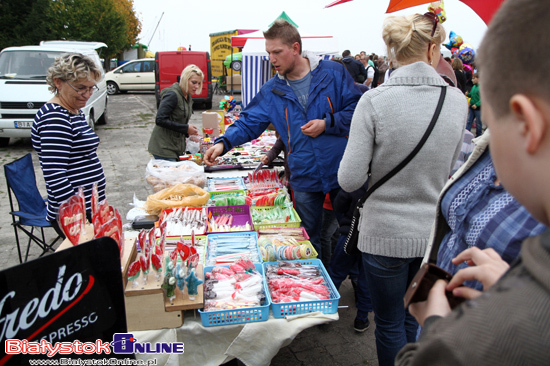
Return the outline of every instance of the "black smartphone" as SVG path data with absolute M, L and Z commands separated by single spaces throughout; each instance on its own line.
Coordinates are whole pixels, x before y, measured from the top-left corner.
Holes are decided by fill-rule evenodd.
M 452 280 L 452 275 L 446 271 L 434 264 L 428 263 L 424 263 L 421 267 L 413 279 L 404 297 L 404 303 L 405 309 L 408 308 L 409 304 L 417 302 L 421 302 L 427 300 L 429 292 L 438 279 L 442 279 L 448 281 Z M 450 305 L 452 309 L 466 300 L 464 299 L 453 295 L 451 291 L 446 291 L 445 293 Z

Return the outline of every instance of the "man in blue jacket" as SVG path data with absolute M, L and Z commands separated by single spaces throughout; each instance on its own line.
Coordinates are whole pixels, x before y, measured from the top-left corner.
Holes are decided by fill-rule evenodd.
M 313 53 L 302 52 L 301 38 L 296 28 L 283 20 L 278 20 L 264 34 L 266 41 L 266 50 L 277 75 L 263 85 L 260 91 L 243 111 L 239 119 L 227 129 L 225 135 L 216 139 L 215 145 L 206 152 L 204 160 L 207 165 L 214 165 L 216 158 L 234 147 L 257 138 L 272 122 L 286 145 L 288 164 L 291 174 L 291 187 L 294 192 L 295 207 L 315 248 L 321 256 L 320 236 L 324 198 L 326 193 L 330 193 L 332 201 L 340 189 L 337 180 L 337 171 L 346 146 L 353 113 L 361 94 L 350 75 L 340 63 L 320 61 Z

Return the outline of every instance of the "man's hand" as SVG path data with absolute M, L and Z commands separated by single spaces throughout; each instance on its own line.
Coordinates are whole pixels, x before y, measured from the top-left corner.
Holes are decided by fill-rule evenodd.
M 259 160 L 265 165 L 269 165 L 269 159 L 267 155 L 262 155 Z
M 500 256 L 494 249 L 490 248 L 482 250 L 476 247 L 472 247 L 462 252 L 452 260 L 453 264 L 457 265 L 465 261 L 470 267 L 459 270 L 453 277 L 447 286 L 447 291 L 453 291 L 454 295 L 468 299 L 472 299 L 482 295 L 480 291 L 464 286 L 459 287 L 463 282 L 471 280 L 476 280 L 481 282 L 485 291 L 491 288 L 502 276 L 509 268 L 508 263 L 502 260 Z
M 427 301 L 409 304 L 409 311 L 416 319 L 421 326 L 424 326 L 424 323 L 427 318 L 435 315 L 444 317 L 451 313 L 451 309 L 445 294 L 445 287 L 447 286 L 447 282 L 441 279 L 436 281 L 429 293 Z
M 198 135 L 199 133 L 199 131 L 197 127 L 193 125 L 189 125 L 188 128 L 188 134 L 189 136 L 194 135 Z
M 301 127 L 303 133 L 308 136 L 315 138 L 321 134 L 325 131 L 325 121 L 321 119 L 316 119 L 310 121 Z
M 207 165 L 209 166 L 213 166 L 216 162 L 216 158 L 221 155 L 224 149 L 224 145 L 222 142 L 218 142 L 207 150 L 204 156 L 203 162 Z
M 472 110 L 473 108 L 474 110 L 478 108 L 477 107 L 474 103 L 472 106 Z

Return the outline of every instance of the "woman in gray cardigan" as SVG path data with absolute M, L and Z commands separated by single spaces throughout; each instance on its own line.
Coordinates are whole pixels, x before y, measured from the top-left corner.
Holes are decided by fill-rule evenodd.
M 365 93 L 357 105 L 352 121 L 349 139 L 338 173 L 339 183 L 344 190 L 350 192 L 357 190 L 366 182 L 370 172 L 370 187 L 400 163 L 416 146 L 429 125 L 436 108 L 442 87 L 448 88 L 441 112 L 433 131 L 420 151 L 408 165 L 372 194 L 363 207 L 359 224 L 359 248 L 362 254 L 375 315 L 377 352 L 380 366 L 393 365 L 396 354 L 408 342 L 414 342 L 418 325 L 415 320 L 404 308 L 403 297 L 410 282 L 419 268 L 428 242 L 438 197 L 449 176 L 460 151 L 468 110 L 466 98 L 459 89 L 448 86 L 435 70 L 440 58 L 440 46 L 445 37 L 445 30 L 432 16 L 418 15 L 388 17 L 384 23 L 383 36 L 390 58 L 399 66 L 384 84 Z

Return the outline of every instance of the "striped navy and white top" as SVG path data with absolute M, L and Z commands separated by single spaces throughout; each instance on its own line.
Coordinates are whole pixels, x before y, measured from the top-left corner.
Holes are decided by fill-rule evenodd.
M 103 169 L 96 152 L 100 141 L 98 137 L 88 125 L 84 115 L 81 111 L 78 115 L 70 114 L 68 110 L 57 104 L 51 103 L 45 103 L 35 116 L 31 132 L 31 138 L 33 147 L 37 152 L 44 177 L 48 196 L 47 218 L 50 222 L 56 220 L 58 209 L 61 203 L 77 193 L 78 187 L 82 186 L 84 190 L 87 214 L 91 218 L 91 199 L 93 183 L 98 183 L 99 202 L 105 199 L 105 189 L 106 183 Z

